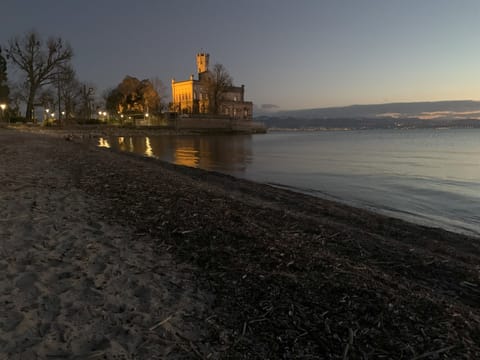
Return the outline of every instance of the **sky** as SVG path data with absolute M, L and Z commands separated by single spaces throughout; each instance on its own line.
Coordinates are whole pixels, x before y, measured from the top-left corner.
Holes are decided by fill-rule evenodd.
M 118 85 L 127 74 L 141 79 L 159 77 L 165 84 L 170 94 L 170 79 L 183 80 L 196 72 L 195 54 L 202 51 L 210 53 L 210 64 L 222 63 L 232 76 L 236 85 L 245 84 L 247 100 L 253 101 L 256 106 L 281 110 L 395 102 L 480 99 L 480 0 L 190 0 L 129 0 L 1 0 L 0 25 L 0 44 L 5 46 L 12 37 L 20 36 L 33 29 L 43 37 L 58 36 L 69 42 L 74 51 L 73 64 L 81 81 L 94 84 L 99 97 L 104 90 Z M 11 79 L 17 76 L 10 67 Z

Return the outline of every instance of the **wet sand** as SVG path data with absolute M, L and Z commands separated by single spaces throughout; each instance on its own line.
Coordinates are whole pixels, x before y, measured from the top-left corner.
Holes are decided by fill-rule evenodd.
M 353 359 L 399 358 L 480 359 L 480 239 L 411 224 L 331 202 L 223 175 L 164 163 L 156 160 L 99 149 L 61 136 L 22 133 L 0 128 L 0 359 L 97 359 L 284 358 Z

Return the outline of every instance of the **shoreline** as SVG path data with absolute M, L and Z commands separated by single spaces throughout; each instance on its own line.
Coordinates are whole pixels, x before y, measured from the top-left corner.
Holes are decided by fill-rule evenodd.
M 2 250 L 6 255 L 0 263 L 2 271 L 0 301 L 8 301 L 9 313 L 0 313 L 0 348 L 12 359 L 33 355 L 102 356 L 189 358 L 359 358 L 388 356 L 408 359 L 436 354 L 440 358 L 480 358 L 480 283 L 479 279 L 480 247 L 478 239 L 433 228 L 428 228 L 326 200 L 212 172 L 169 164 L 150 158 L 104 150 L 74 141 L 1 129 L 1 201 L 7 204 L 2 217 Z M 75 318 L 75 312 L 83 313 L 84 319 Z
M 373 204 L 366 204 L 359 201 L 353 201 L 348 198 L 340 198 L 324 192 L 278 183 L 265 182 L 264 184 L 332 201 L 341 203 L 352 207 L 357 208 L 410 222 L 427 227 L 437 228 L 448 231 L 480 239 L 480 234 L 472 224 L 448 221 L 450 219 L 437 219 L 430 214 L 416 213 L 410 213 L 402 209 L 386 207 L 381 204 L 377 205 Z M 204 135 L 217 136 L 239 135 L 230 133 L 218 133 L 216 132 L 205 134 L 186 131 L 170 131 L 164 128 L 139 127 L 135 128 L 112 126 L 94 126 L 86 127 L 82 126 L 61 128 L 25 127 L 20 128 L 21 131 L 44 134 L 76 141 L 94 141 L 99 138 L 126 137 L 173 136 L 200 136 Z M 391 131 L 392 129 L 366 129 L 353 131 L 363 131 L 367 130 L 376 131 Z M 249 179 L 255 181 L 254 177 Z M 275 133 L 275 129 L 270 132 Z M 427 129 L 430 131 L 435 129 Z
M 267 132 L 267 128 L 257 128 L 253 125 L 258 123 L 252 122 L 251 128 L 247 126 L 234 129 L 207 127 L 182 127 L 176 128 L 169 126 L 131 126 L 109 125 L 105 124 L 97 125 L 69 125 L 57 127 L 55 126 L 29 125 L 21 124 L 0 124 L 0 128 L 10 129 L 22 132 L 41 134 L 60 137 L 83 138 L 90 138 L 108 136 L 143 136 L 166 135 L 191 135 L 214 134 L 234 135 L 239 134 L 263 134 Z

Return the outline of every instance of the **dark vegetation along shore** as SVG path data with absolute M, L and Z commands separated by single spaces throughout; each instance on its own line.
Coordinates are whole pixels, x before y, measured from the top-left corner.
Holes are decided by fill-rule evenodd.
M 0 359 L 325 359 L 480 359 L 480 240 L 416 225 L 331 202 L 215 173 L 172 165 L 148 158 L 98 149 L 86 144 L 57 137 L 0 129 L 0 245 Z

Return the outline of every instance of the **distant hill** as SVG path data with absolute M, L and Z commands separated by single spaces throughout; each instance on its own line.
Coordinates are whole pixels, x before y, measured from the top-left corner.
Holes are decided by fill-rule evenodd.
M 285 111 L 280 111 L 255 118 L 263 122 L 270 127 L 282 127 L 301 128 L 308 127 L 347 128 L 410 127 L 455 126 L 469 127 L 474 126 L 480 126 L 480 101 L 465 100 L 461 101 L 416 102 L 404 103 L 395 103 L 364 105 L 355 105 L 343 107 L 335 107 Z
M 354 105 L 343 107 L 337 107 L 321 108 L 287 111 L 279 111 L 274 116 L 291 116 L 301 118 L 334 118 L 357 117 L 361 117 L 365 118 L 376 117 L 383 115 L 387 117 L 409 117 L 413 116 L 417 117 L 423 114 L 446 112 L 460 113 L 469 112 L 478 112 L 480 115 L 480 101 L 465 100 L 467 101 L 449 101 L 427 102 L 393 103 L 365 105 Z

